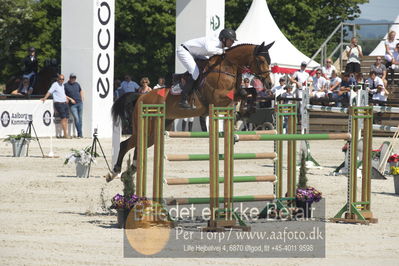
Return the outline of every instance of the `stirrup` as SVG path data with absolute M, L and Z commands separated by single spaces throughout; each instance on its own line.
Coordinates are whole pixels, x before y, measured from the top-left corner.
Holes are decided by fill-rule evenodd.
M 180 102 L 179 103 L 179 107 L 183 108 L 184 109 L 196 109 L 196 107 L 191 105 L 186 101 L 182 101 Z

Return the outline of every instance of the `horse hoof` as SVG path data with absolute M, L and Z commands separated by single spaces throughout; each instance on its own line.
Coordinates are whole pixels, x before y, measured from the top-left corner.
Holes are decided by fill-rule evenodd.
M 103 176 L 107 179 L 106 180 L 107 183 L 113 180 L 114 179 L 116 178 L 114 177 L 120 176 L 120 172 L 119 174 L 117 173 L 113 173 L 109 172 L 106 176 Z

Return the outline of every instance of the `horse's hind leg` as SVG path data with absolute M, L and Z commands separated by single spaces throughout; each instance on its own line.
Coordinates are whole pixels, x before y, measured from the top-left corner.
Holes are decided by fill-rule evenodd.
M 120 143 L 120 147 L 117 161 L 113 169 L 113 173 L 109 173 L 106 177 L 107 182 L 109 182 L 114 179 L 114 178 L 120 174 L 122 167 L 123 159 L 125 155 L 130 149 L 134 148 L 134 138 L 132 135 L 131 137 L 125 140 Z

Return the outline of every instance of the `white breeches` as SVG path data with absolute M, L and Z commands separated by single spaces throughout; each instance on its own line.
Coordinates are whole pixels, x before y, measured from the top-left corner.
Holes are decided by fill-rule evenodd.
M 387 62 L 392 62 L 392 56 L 388 54 L 385 54 L 385 58 Z
M 194 121 L 194 117 L 189 117 L 191 118 L 183 118 L 183 120 L 187 122 L 188 121 L 189 122 L 193 122 Z
M 199 69 L 195 62 L 194 57 L 185 49 L 180 45 L 179 45 L 176 50 L 178 58 L 187 71 L 191 74 L 194 80 L 195 80 L 198 78 L 199 74 Z

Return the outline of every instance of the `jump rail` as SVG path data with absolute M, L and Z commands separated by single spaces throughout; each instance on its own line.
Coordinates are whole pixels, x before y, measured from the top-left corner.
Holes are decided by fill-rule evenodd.
M 169 154 L 165 156 L 168 161 L 203 161 L 211 159 L 209 154 Z M 275 159 L 278 155 L 274 152 L 269 152 L 267 153 L 239 153 L 233 154 L 233 159 L 237 160 L 258 159 Z M 219 160 L 224 160 L 225 157 L 224 154 L 219 154 Z
M 195 177 L 193 178 L 171 178 L 166 180 L 168 185 L 178 185 L 197 184 L 209 184 L 211 178 L 207 177 Z M 274 175 L 266 175 L 264 176 L 234 176 L 233 178 L 233 182 L 237 183 L 246 182 L 275 182 L 277 177 Z M 223 183 L 224 181 L 224 177 L 219 177 L 219 183 Z
M 186 132 L 172 131 L 168 131 L 164 134 L 168 137 L 173 138 L 208 138 L 209 136 L 209 132 Z M 235 131 L 234 134 L 237 135 L 247 135 L 268 134 L 277 134 L 277 130 L 265 130 L 261 131 Z M 220 132 L 218 133 L 219 137 L 223 137 L 224 136 L 224 132 Z

